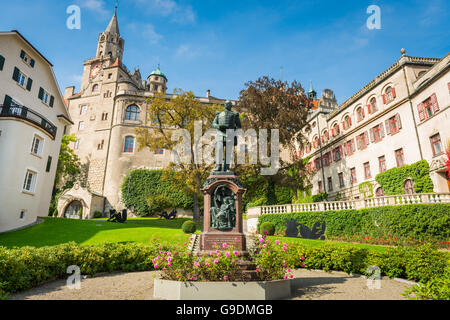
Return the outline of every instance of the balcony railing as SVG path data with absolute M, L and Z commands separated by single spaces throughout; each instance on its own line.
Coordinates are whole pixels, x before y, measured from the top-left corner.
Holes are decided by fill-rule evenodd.
M 34 124 L 38 126 L 44 130 L 54 138 L 56 137 L 57 127 L 44 117 L 38 113 L 29 109 L 28 107 L 12 104 L 10 105 L 0 105 L 0 117 L 12 117 L 19 118 Z

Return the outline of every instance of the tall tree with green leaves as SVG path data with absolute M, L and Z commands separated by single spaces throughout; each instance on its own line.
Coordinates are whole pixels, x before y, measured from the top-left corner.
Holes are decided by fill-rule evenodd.
M 76 142 L 77 138 L 74 134 L 69 135 L 63 135 L 61 143 L 60 151 L 57 166 L 54 185 L 54 190 L 63 183 L 67 184 L 73 183 L 77 176 L 80 172 L 81 165 L 79 157 L 75 154 L 73 150 L 69 145 L 72 142 Z
M 158 93 L 148 99 L 148 117 L 144 123 L 149 127 L 143 127 L 135 129 L 137 137 L 138 147 L 139 152 L 144 148 L 148 148 L 152 151 L 158 148 L 162 148 L 168 150 L 173 150 L 180 140 L 172 140 L 176 129 L 183 129 L 187 131 L 191 138 L 189 142 L 190 148 L 187 153 L 191 155 L 189 161 L 172 162 L 166 167 L 164 176 L 185 193 L 193 196 L 193 217 L 194 221 L 200 221 L 200 202 L 202 198 L 201 187 L 212 169 L 212 165 L 206 165 L 201 161 L 197 161 L 197 153 L 194 152 L 195 144 L 199 141 L 195 141 L 194 126 L 194 121 L 202 121 L 202 133 L 209 129 L 217 111 L 221 108 L 219 105 L 204 104 L 199 101 L 191 91 L 186 92 L 179 89 L 175 89 L 172 98 L 168 99 L 165 93 Z

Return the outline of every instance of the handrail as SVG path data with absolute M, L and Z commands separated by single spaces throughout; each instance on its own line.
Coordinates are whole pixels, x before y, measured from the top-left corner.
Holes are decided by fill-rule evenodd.
M 0 117 L 13 117 L 23 119 L 34 124 L 38 126 L 44 130 L 54 138 L 56 137 L 57 127 L 44 117 L 38 113 L 24 106 L 19 105 L 15 104 L 8 105 L 0 105 Z

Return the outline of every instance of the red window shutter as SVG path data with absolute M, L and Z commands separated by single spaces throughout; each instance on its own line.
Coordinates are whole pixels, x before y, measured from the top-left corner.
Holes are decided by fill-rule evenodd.
M 333 127 L 331 131 L 332 133 L 333 138 L 335 135 L 335 131 Z
M 418 112 L 420 121 L 426 120 L 425 119 L 426 117 L 424 108 L 424 104 L 423 103 L 419 103 L 421 104 L 418 104 L 417 109 L 418 107 Z
M 400 130 L 402 127 L 401 118 L 400 120 L 400 115 L 398 113 L 395 115 L 395 119 L 397 124 L 397 128 Z
M 367 131 L 365 132 L 364 133 L 364 146 L 365 148 L 368 144 L 369 146 L 369 135 Z
M 433 113 L 435 113 L 439 111 L 439 107 L 436 95 L 437 94 L 433 93 L 430 98 L 431 98 L 431 102 L 433 106 Z
M 384 128 L 383 123 L 380 123 L 379 125 L 381 136 L 381 138 L 384 138 L 385 136 Z
M 396 92 L 394 87 L 393 86 L 391 90 L 393 99 L 397 98 L 396 97 Z
M 374 129 L 372 128 L 369 130 L 370 134 L 370 139 L 373 144 L 374 141 Z
M 345 120 L 344 122 L 343 120 L 342 125 L 344 130 L 346 130 Z
M 385 121 L 386 130 L 388 135 L 391 135 L 391 132 L 390 121 L 388 120 Z
M 351 117 L 348 117 L 349 121 L 349 128 L 352 124 L 352 122 Z
M 386 96 L 384 93 L 382 96 L 383 104 L 386 104 Z
M 363 107 L 361 107 L 361 110 L 362 118 L 366 117 L 365 116 L 365 112 Z
M 448 85 L 449 95 L 450 93 L 450 83 L 449 81 Z
M 371 114 L 372 112 L 371 104 L 368 104 L 367 106 L 368 114 Z

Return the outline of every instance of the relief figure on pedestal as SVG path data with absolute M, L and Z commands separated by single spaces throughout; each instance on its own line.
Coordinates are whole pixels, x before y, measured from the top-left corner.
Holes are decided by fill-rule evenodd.
M 221 185 L 217 187 L 211 200 L 211 207 L 210 211 L 211 221 L 211 227 L 220 230 L 233 229 L 236 225 L 236 209 L 235 204 L 236 198 L 232 191 L 225 185 Z

